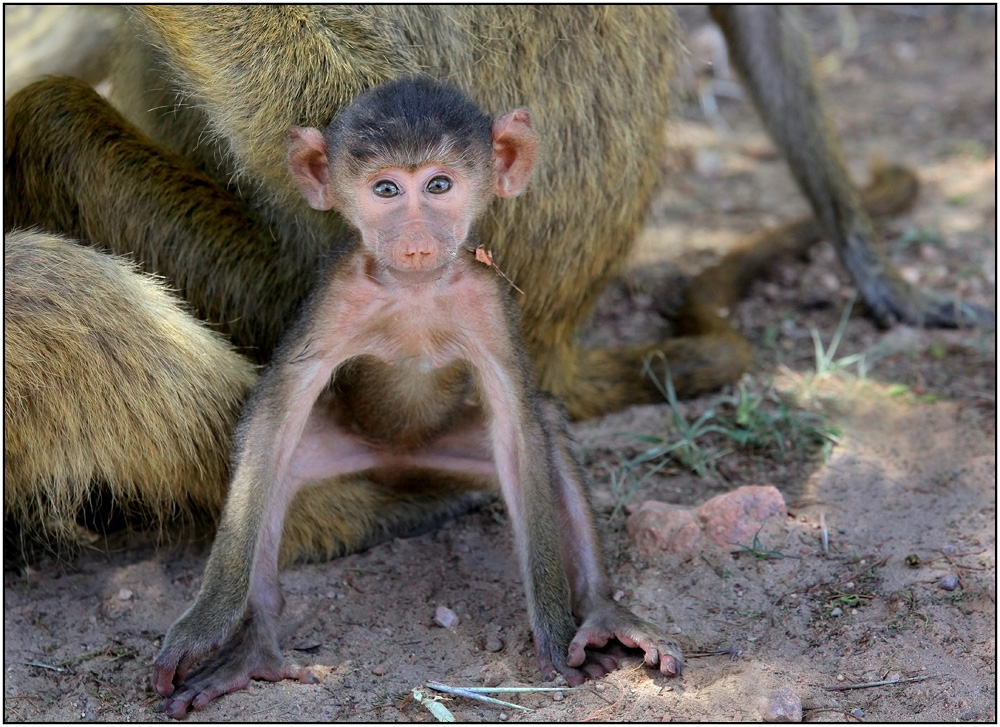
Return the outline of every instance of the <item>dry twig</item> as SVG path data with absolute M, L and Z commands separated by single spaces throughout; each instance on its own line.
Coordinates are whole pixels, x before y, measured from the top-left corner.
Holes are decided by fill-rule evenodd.
M 925 675 L 895 679 L 883 680 L 851 684 L 839 685 L 831 687 L 823 687 L 828 691 L 845 691 L 849 690 L 888 686 L 907 683 L 917 682 L 941 676 L 942 674 Z

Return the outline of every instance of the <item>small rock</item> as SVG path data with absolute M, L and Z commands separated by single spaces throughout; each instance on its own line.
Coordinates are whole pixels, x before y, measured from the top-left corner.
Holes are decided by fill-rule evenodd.
M 856 708 L 851 711 L 851 714 L 855 717 L 861 720 L 864 716 L 864 712 L 860 708 Z
M 384 665 L 377 665 L 371 669 L 371 673 L 377 676 L 383 676 L 389 672 L 388 668 Z
M 699 149 L 695 151 L 694 164 L 694 169 L 697 175 L 705 179 L 713 179 L 721 176 L 725 166 L 721 156 L 718 152 L 708 149 Z
M 445 606 L 438 606 L 436 609 L 434 619 L 435 623 L 445 628 L 455 628 L 459 623 L 459 616 L 452 610 Z
M 839 278 L 834 273 L 824 273 L 819 276 L 819 284 L 826 290 L 832 292 L 838 291 L 842 286 Z
M 678 635 L 682 633 L 682 629 L 677 625 L 673 625 L 668 628 L 668 633 L 672 635 Z
M 508 713 L 502 712 L 498 715 L 500 721 L 505 722 L 509 719 L 509 718 L 507 714 Z
M 976 710 L 972 709 L 968 709 L 960 715 L 959 719 L 962 721 L 972 721 L 978 719 L 978 714 Z
M 913 44 L 903 41 L 898 41 L 892 44 L 892 53 L 898 60 L 908 64 L 914 62 L 918 57 L 918 53 L 916 48 Z
M 595 691 L 600 692 L 604 692 L 605 690 L 605 685 L 601 683 L 599 683 L 595 685 Z
M 746 155 L 756 160 L 767 161 L 780 159 L 780 154 L 776 147 L 766 136 L 761 135 L 752 138 L 741 145 L 741 151 Z
M 489 664 L 480 669 L 480 676 L 485 687 L 496 687 L 500 685 L 511 676 L 508 669 L 502 664 Z
M 626 529 L 631 539 L 642 552 L 651 555 L 659 551 L 666 551 L 688 556 L 700 538 L 701 532 L 690 509 L 651 500 L 643 503 L 626 521 Z
M 775 283 L 769 282 L 760 284 L 760 289 L 765 299 L 772 302 L 778 300 L 782 297 L 782 288 Z
M 760 712 L 762 719 L 766 722 L 801 722 L 803 717 L 801 698 L 790 687 L 783 687 L 768 695 Z
M 713 497 L 696 509 L 695 514 L 706 536 L 722 547 L 730 547 L 737 544 L 750 544 L 767 519 L 774 516 L 782 518 L 787 517 L 787 509 L 781 493 L 774 486 L 744 486 L 730 492 Z
M 133 593 L 130 589 L 122 588 L 117 595 L 118 599 L 122 601 L 127 601 L 132 599 Z
M 613 597 L 614 602 L 620 602 L 625 595 L 624 591 L 619 589 L 614 592 Z
M 839 682 L 841 682 L 845 681 L 845 676 L 842 674 L 837 674 L 835 679 Z
M 834 607 L 831 611 L 831 616 L 836 617 L 840 617 L 843 613 L 842 609 L 839 607 Z
M 492 653 L 496 653 L 502 650 L 504 646 L 502 639 L 496 634 L 490 634 L 485 641 L 485 651 Z
M 564 697 L 564 696 L 563 692 L 559 691 L 552 693 L 552 696 L 553 700 L 559 702 L 559 701 L 563 701 Z
M 959 583 L 957 576 L 950 574 L 941 578 L 938 584 L 940 588 L 949 591 L 953 591 L 958 587 Z

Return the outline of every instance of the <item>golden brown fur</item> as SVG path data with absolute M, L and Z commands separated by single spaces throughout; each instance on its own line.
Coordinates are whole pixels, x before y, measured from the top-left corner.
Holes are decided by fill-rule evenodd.
M 192 318 L 158 280 L 138 273 L 133 265 L 56 236 L 21 231 L 6 235 L 4 254 L 4 403 L 5 413 L 4 446 L 5 514 L 59 538 L 73 534 L 73 520 L 99 486 L 107 487 L 118 502 L 165 516 L 181 516 L 195 509 L 218 513 L 222 504 L 231 430 L 245 394 L 255 379 L 253 367 L 217 335 Z

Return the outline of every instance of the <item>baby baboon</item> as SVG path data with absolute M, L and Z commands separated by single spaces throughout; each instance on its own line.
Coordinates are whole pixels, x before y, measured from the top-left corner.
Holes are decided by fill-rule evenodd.
M 320 283 L 253 392 L 239 426 L 230 491 L 200 593 L 194 605 L 170 628 L 155 664 L 154 686 L 166 698 L 160 707 L 176 718 L 224 693 L 242 688 L 251 679 L 309 678 L 309 672 L 286 661 L 277 644 L 277 620 L 284 602 L 278 581 L 279 546 L 289 503 L 302 488 L 330 489 L 337 531 L 355 527 L 361 544 L 375 541 L 387 522 L 403 520 L 409 482 L 441 479 L 474 490 L 500 488 L 512 522 L 539 663 L 546 679 L 560 672 L 573 686 L 615 668 L 614 658 L 593 650 L 613 638 L 644 650 L 646 662 L 669 675 L 679 674 L 683 660 L 674 642 L 612 600 L 581 476 L 558 405 L 538 393 L 523 346 L 508 284 L 490 268 L 479 244 L 478 223 L 493 197 L 516 197 L 525 187 L 535 161 L 537 138 L 527 109 L 515 109 L 492 121 L 455 89 L 425 79 L 402 79 L 364 92 L 325 129 L 292 127 L 288 155 L 290 175 L 314 210 L 338 210 L 351 226 L 349 243 L 337 245 Z M 337 480 L 361 472 L 396 485 L 403 494 L 396 503 L 366 502 Z M 220 652 L 189 677 L 192 662 L 218 646 Z

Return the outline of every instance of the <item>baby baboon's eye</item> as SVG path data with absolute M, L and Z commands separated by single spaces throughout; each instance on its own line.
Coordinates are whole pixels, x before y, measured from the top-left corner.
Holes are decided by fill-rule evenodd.
M 390 198 L 398 195 L 402 192 L 395 183 L 387 180 L 381 180 L 374 185 L 373 190 L 376 195 L 383 198 Z
M 436 176 L 427 183 L 426 191 L 432 194 L 442 194 L 448 191 L 452 187 L 452 182 L 448 177 L 442 176 Z

